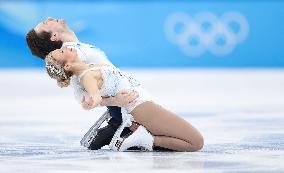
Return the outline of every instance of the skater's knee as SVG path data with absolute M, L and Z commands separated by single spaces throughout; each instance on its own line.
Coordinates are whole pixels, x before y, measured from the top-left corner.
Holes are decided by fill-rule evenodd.
M 200 135 L 199 135 L 194 138 L 192 138 L 192 136 L 187 139 L 186 141 L 188 142 L 188 146 L 185 149 L 185 151 L 190 152 L 194 152 L 202 149 L 204 144 L 204 140 L 202 136 Z
M 194 152 L 195 151 L 201 150 L 203 148 L 204 144 L 204 140 L 203 136 L 200 135 L 194 139 L 195 140 L 191 142 L 191 144 L 190 151 Z

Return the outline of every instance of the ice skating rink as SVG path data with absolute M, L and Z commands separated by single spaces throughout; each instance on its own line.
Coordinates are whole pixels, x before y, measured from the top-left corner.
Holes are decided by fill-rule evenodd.
M 155 172 L 172 172 L 203 173 L 220 172 L 224 173 L 241 172 L 262 173 L 266 172 L 273 173 L 284 172 L 284 70 L 248 69 L 216 70 L 212 69 L 168 70 L 138 70 L 124 69 L 131 73 L 145 85 L 160 104 L 177 113 L 198 128 L 204 136 L 205 142 L 203 150 L 194 153 L 176 152 L 111 152 L 107 148 L 97 151 L 90 151 L 80 146 L 79 140 L 105 109 L 101 108 L 85 112 L 75 100 L 71 89 L 61 89 L 56 86 L 54 81 L 48 78 L 43 70 L 0 70 L 0 77 L 0 160 L 0 173 L 53 173 L 126 172 L 138 173 Z

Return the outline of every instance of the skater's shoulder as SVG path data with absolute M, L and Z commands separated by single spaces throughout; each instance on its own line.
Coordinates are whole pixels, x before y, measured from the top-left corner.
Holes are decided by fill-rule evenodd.
M 101 74 L 101 69 L 103 68 L 107 68 L 111 65 L 105 64 L 88 64 L 89 68 L 86 69 L 80 73 L 77 77 L 78 77 L 78 80 L 80 83 L 83 77 L 89 78 L 87 77 L 94 77 L 96 76 L 97 78 L 97 72 L 100 72 Z
M 62 46 L 62 47 L 67 46 L 74 46 L 88 48 L 97 48 L 93 45 L 81 42 L 64 42 Z

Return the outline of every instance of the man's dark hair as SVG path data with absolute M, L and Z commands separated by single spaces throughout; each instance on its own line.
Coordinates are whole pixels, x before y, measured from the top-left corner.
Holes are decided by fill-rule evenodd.
M 52 51 L 61 48 L 63 43 L 62 41 L 52 41 L 50 40 L 51 36 L 51 32 L 41 31 L 43 32 L 37 33 L 36 33 L 34 29 L 33 29 L 29 31 L 26 36 L 26 41 L 33 55 L 34 55 L 44 60 L 46 55 L 50 53 Z

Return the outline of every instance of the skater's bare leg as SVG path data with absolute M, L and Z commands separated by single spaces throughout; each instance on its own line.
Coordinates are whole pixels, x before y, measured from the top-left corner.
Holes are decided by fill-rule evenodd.
M 154 146 L 157 146 L 165 148 L 172 149 L 178 151 L 195 151 L 198 149 L 192 149 L 192 146 L 190 143 L 180 139 L 171 137 L 163 136 L 154 136 Z M 187 149 L 191 148 L 190 150 Z
M 159 105 L 153 102 L 145 102 L 136 107 L 131 113 L 135 120 L 139 123 L 145 126 L 154 136 L 154 145 L 178 151 L 195 151 L 200 150 L 203 146 L 203 138 L 201 134 L 193 126 L 183 119 Z

